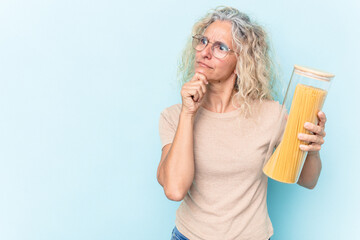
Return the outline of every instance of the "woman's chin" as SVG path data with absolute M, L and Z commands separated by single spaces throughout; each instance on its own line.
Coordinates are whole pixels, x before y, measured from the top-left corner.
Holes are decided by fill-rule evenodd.
M 195 71 L 195 73 L 200 73 L 206 76 L 207 77 L 208 77 L 208 73 L 205 69 L 201 68 L 196 68 Z

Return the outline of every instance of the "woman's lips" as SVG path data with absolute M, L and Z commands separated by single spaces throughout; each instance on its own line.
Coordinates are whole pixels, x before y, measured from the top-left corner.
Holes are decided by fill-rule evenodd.
M 199 66 L 206 67 L 207 68 L 211 68 L 211 67 L 201 62 L 197 62 Z

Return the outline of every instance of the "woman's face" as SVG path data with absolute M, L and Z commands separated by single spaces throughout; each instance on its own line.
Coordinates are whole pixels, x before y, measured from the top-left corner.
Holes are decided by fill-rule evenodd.
M 227 21 L 220 21 L 218 20 L 209 25 L 205 31 L 203 35 L 209 39 L 210 43 L 201 51 L 196 51 L 195 60 L 195 71 L 204 74 L 208 80 L 215 80 L 220 81 L 229 79 L 235 72 L 235 68 L 237 61 L 237 59 L 234 52 L 229 52 L 225 58 L 219 59 L 213 56 L 211 48 L 213 43 L 217 41 L 221 42 L 225 44 L 231 49 L 233 49 L 231 27 L 231 23 Z

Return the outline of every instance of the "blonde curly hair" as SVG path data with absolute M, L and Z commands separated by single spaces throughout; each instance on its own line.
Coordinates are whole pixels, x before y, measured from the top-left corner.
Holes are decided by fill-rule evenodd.
M 241 112 L 246 113 L 251 113 L 251 108 L 250 103 L 254 100 L 262 100 L 266 99 L 271 100 L 278 96 L 275 85 L 278 75 L 278 66 L 273 59 L 273 51 L 271 51 L 270 42 L 264 28 L 250 20 L 249 16 L 232 7 L 220 6 L 209 12 L 197 22 L 193 25 L 191 37 L 189 36 L 186 46 L 182 53 L 177 74 L 180 86 L 191 79 L 195 72 L 194 68 L 195 58 L 195 51 L 192 46 L 192 36 L 198 34 L 203 34 L 208 26 L 212 23 L 218 20 L 223 21 L 229 21 L 232 25 L 232 39 L 233 47 L 237 57 L 236 72 L 237 78 L 234 86 L 236 93 L 232 99 L 232 104 L 237 108 L 241 108 Z M 234 98 L 237 105 L 234 104 Z

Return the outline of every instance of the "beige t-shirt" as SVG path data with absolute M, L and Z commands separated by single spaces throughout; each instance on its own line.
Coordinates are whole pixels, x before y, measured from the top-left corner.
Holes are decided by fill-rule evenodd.
M 281 141 L 284 124 L 279 124 L 280 114 L 283 114 L 282 107 L 277 101 L 264 100 L 260 105 L 259 101 L 252 104 L 253 114 L 251 118 L 241 117 L 239 109 L 225 113 L 218 113 L 210 111 L 202 107 L 199 108 L 194 121 L 194 150 L 195 174 L 193 182 L 187 194 L 181 203 L 176 213 L 175 225 L 182 234 L 191 240 L 266 240 L 273 235 L 273 227 L 268 214 L 266 198 L 268 178 L 261 170 L 271 155 L 274 149 Z M 159 130 L 162 147 L 172 142 L 176 132 L 182 104 L 175 104 L 163 110 L 160 115 Z

